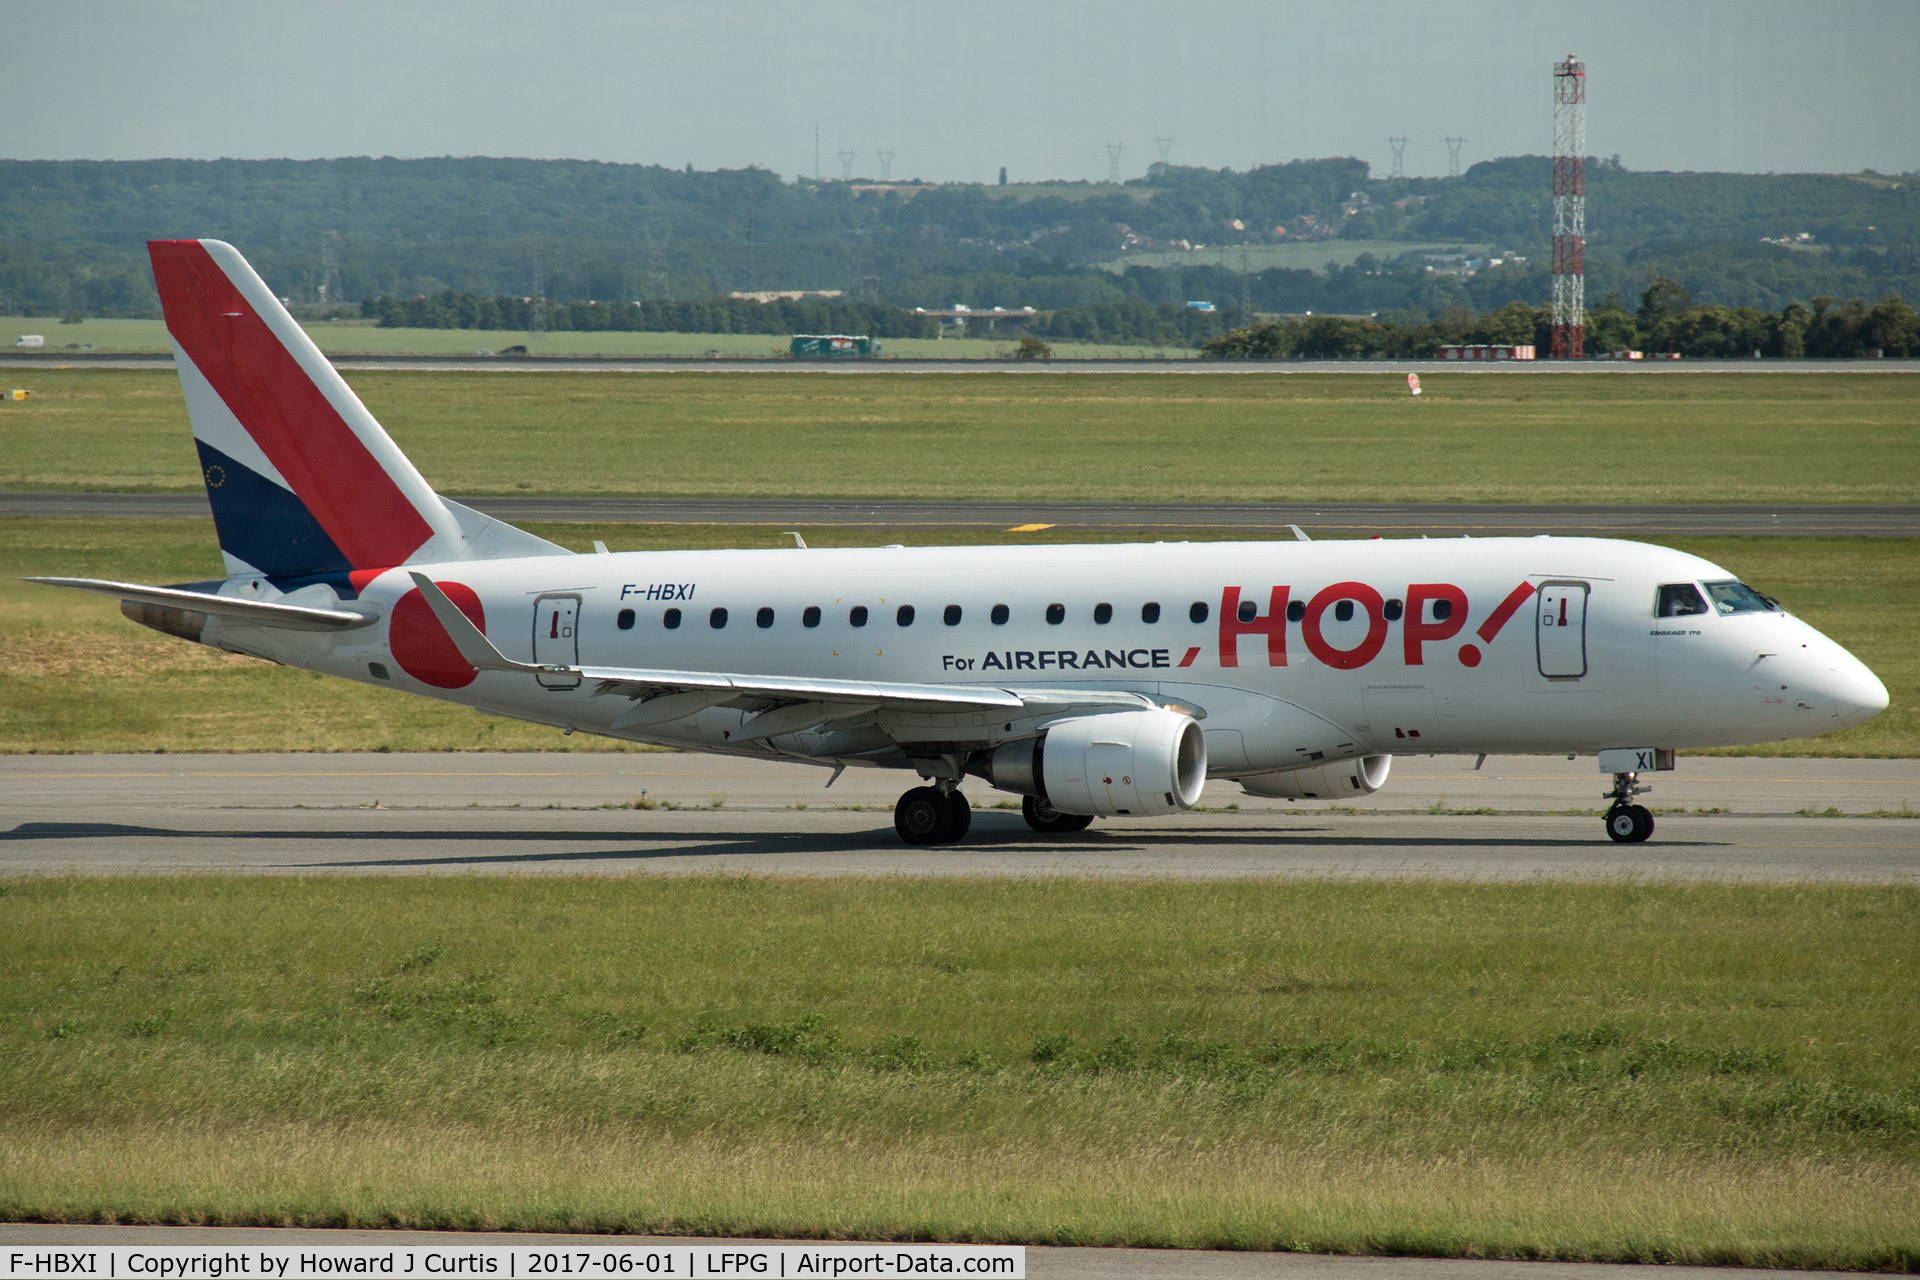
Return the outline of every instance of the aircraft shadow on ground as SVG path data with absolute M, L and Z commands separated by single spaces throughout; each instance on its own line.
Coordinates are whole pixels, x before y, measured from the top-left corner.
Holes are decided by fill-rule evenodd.
M 964 844 L 917 849 L 901 844 L 889 826 L 868 831 L 819 834 L 752 832 L 734 834 L 672 830 L 647 832 L 541 831 L 523 833 L 451 830 L 340 831 L 293 829 L 210 831 L 104 823 L 24 823 L 0 834 L 0 842 L 119 839 L 221 841 L 384 841 L 411 844 L 614 844 L 628 847 L 488 854 L 479 852 L 278 864 L 283 869 L 357 869 L 630 862 L 811 853 L 896 854 L 908 851 L 952 855 L 957 866 L 982 853 L 1055 854 L 1154 854 L 1178 845 L 1227 852 L 1267 849 L 1372 851 L 1399 850 L 1447 851 L 1556 850 L 1589 852 L 1614 848 L 1598 835 L 1591 839 L 1442 836 L 1341 836 L 1330 827 L 1252 832 L 1216 828 L 1169 831 L 1090 831 L 1067 838 L 1038 836 L 1020 825 L 989 822 L 977 822 Z M 1633 851 L 1651 855 L 1663 850 L 1727 847 L 1728 841 L 1669 840 Z M 669 841 L 671 848 L 643 847 Z

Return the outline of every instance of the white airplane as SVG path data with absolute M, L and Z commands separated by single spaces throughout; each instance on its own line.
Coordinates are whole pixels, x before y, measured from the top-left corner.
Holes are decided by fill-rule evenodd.
M 1847 651 L 1717 565 L 1677 551 L 1620 540 L 1540 538 L 1230 543 L 645 552 L 579 555 L 437 495 L 234 248 L 209 239 L 149 244 L 228 578 L 166 587 L 67 577 L 31 580 L 116 596 L 129 619 L 200 644 L 566 729 L 681 748 L 830 767 L 888 768 L 919 775 L 895 809 L 897 832 L 914 845 L 960 841 L 970 825 L 965 779 L 1023 796 L 1027 824 L 1044 834 L 1082 830 L 1097 816 L 1163 817 L 1192 807 L 1208 778 L 1232 779 L 1256 797 L 1341 799 L 1380 789 L 1395 753 L 1593 753 L 1612 780 L 1604 829 L 1615 842 L 1644 841 L 1654 828 L 1639 775 L 1672 768 L 1675 750 L 1792 739 L 1863 723 L 1889 705 L 1885 686 Z

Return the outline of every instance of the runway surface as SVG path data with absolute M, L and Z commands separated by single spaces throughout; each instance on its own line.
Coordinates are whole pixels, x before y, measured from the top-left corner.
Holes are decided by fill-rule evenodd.
M 1247 797 L 1233 783 L 1210 783 L 1199 811 L 1161 821 L 1111 819 L 1073 837 L 1037 837 L 1014 810 L 985 807 L 1013 799 L 973 783 L 974 829 L 964 845 L 921 850 L 901 844 L 891 826 L 892 803 L 912 779 L 881 771 L 850 771 L 826 791 L 827 771 L 798 764 L 672 753 L 592 753 L 443 755 L 0 756 L 0 874 L 230 872 L 256 874 L 697 874 L 1432 879 L 1479 881 L 1649 879 L 1920 884 L 1920 820 L 1849 815 L 1920 809 L 1920 762 L 1683 757 L 1680 772 L 1656 775 L 1646 803 L 1661 815 L 1653 841 L 1636 847 L 1608 842 L 1598 820 L 1603 782 L 1591 758 L 1493 757 L 1477 772 L 1467 757 L 1398 757 L 1387 788 L 1348 809 Z
M 1026 1273 L 1033 1280 L 1200 1280 L 1218 1277 L 1224 1280 L 1624 1280 L 1647 1277 L 1648 1267 L 1632 1265 L 1413 1258 L 1350 1257 L 1301 1254 L 1027 1246 Z M 105 1226 L 88 1224 L 0 1224 L 0 1247 L 49 1248 L 64 1245 L 109 1246 L 189 1246 L 212 1249 L 258 1245 L 438 1245 L 442 1247 L 564 1245 L 579 1248 L 606 1245 L 627 1249 L 659 1245 L 694 1245 L 718 1249 L 732 1242 L 756 1248 L 806 1242 L 668 1237 L 448 1232 L 209 1227 Z M 1779 1271 L 1740 1268 L 1660 1266 L 1658 1280 L 1779 1280 Z M 1831 1272 L 1795 1272 L 1799 1276 L 1839 1275 Z
M 1252 537 L 1290 536 L 1288 525 L 1298 525 L 1312 537 L 1436 536 L 1839 536 L 1920 537 L 1920 505 L 1754 505 L 1321 504 L 1093 503 L 750 499 L 732 500 L 499 496 L 459 497 L 459 501 L 508 522 L 773 525 L 802 528 L 1015 528 L 1026 524 L 1071 530 L 1240 530 Z M 59 517 L 209 517 L 206 494 L 118 494 L 0 493 L 0 516 Z

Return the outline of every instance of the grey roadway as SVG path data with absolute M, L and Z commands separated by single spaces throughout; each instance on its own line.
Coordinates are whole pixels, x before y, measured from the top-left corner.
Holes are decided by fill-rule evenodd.
M 1331 1256 L 1311 1254 L 1084 1248 L 1027 1246 L 1026 1274 L 1034 1280 L 1196 1280 L 1218 1277 L 1228 1280 L 1630 1280 L 1646 1280 L 1647 1267 L 1609 1264 Z M 188 1246 L 204 1249 L 248 1246 L 438 1245 L 442 1247 L 563 1245 L 575 1247 L 606 1246 L 628 1249 L 659 1245 L 725 1246 L 732 1240 L 667 1237 L 309 1229 L 225 1227 L 108 1226 L 88 1224 L 0 1224 L 0 1248 L 50 1248 L 63 1245 L 112 1246 Z M 1659 1280 L 1778 1280 L 1781 1272 L 1755 1269 L 1659 1266 Z M 756 1239 L 736 1242 L 755 1248 L 809 1242 Z M 1827 1272 L 1796 1272 L 1800 1275 L 1840 1275 Z
M 1706 360 L 1455 362 L 1432 360 L 1275 360 L 1133 359 L 1019 361 L 1010 359 L 885 359 L 873 361 L 795 361 L 746 357 L 502 356 L 342 354 L 329 359 L 342 370 L 387 370 L 516 372 L 553 371 L 620 372 L 783 372 L 847 374 L 897 373 L 1132 374 L 1239 375 L 1336 374 L 1403 376 L 1408 373 L 1532 374 L 1843 373 L 1920 373 L 1920 359 L 1840 360 Z M 46 351 L 0 351 L 0 368 L 86 367 L 91 368 L 172 369 L 172 356 L 160 354 Z
M 1012 528 L 1030 524 L 1072 530 L 1239 530 L 1266 538 L 1297 525 L 1315 537 L 1534 535 L 1648 537 L 1673 536 L 1920 536 L 1920 505 L 1623 505 L 1292 503 L 1274 504 L 1005 502 L 622 498 L 483 496 L 458 500 L 511 523 L 528 522 L 773 525 L 802 528 Z M 0 517 L 208 517 L 211 512 L 205 494 L 0 493 Z
M 1683 757 L 1680 771 L 1657 775 L 1646 802 L 1662 813 L 1653 842 L 1627 847 L 1606 841 L 1598 819 L 1603 783 L 1592 758 L 1493 757 L 1478 771 L 1470 757 L 1399 757 L 1386 789 L 1347 808 L 1246 797 L 1233 783 L 1209 783 L 1200 811 L 1161 821 L 1103 820 L 1080 836 L 1039 838 L 1014 811 L 986 807 L 1012 799 L 973 783 L 975 825 L 965 845 L 925 850 L 902 846 L 892 828 L 891 805 L 911 779 L 886 771 L 850 771 L 828 790 L 826 770 L 789 762 L 658 752 L 655 753 L 0 756 L 0 874 L 225 872 L 263 874 L 708 874 L 1165 877 L 1203 879 L 1302 877 L 1506 880 L 1645 878 L 1781 882 L 1920 883 L 1920 820 L 1865 814 L 1920 812 L 1920 761 Z

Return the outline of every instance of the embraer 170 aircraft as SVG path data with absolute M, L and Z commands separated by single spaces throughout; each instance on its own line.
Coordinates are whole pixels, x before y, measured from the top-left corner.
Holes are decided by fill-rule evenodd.
M 895 809 L 897 832 L 914 845 L 960 841 L 971 823 L 965 779 L 1023 796 L 1026 822 L 1044 834 L 1082 830 L 1097 816 L 1159 817 L 1191 808 L 1208 778 L 1234 779 L 1253 796 L 1337 799 L 1379 790 L 1395 753 L 1594 753 L 1612 781 L 1604 829 L 1615 842 L 1643 842 L 1654 828 L 1638 775 L 1673 767 L 1674 750 L 1799 738 L 1865 722 L 1889 705 L 1884 685 L 1848 652 L 1718 566 L 1678 551 L 1614 539 L 1552 538 L 993 547 L 684 551 L 578 555 L 437 495 L 233 247 L 209 239 L 149 244 L 228 578 L 164 587 L 85 579 L 32 579 L 116 596 L 129 619 L 201 644 L 548 725 L 666 746 L 831 767 L 889 768 L 919 775 Z

